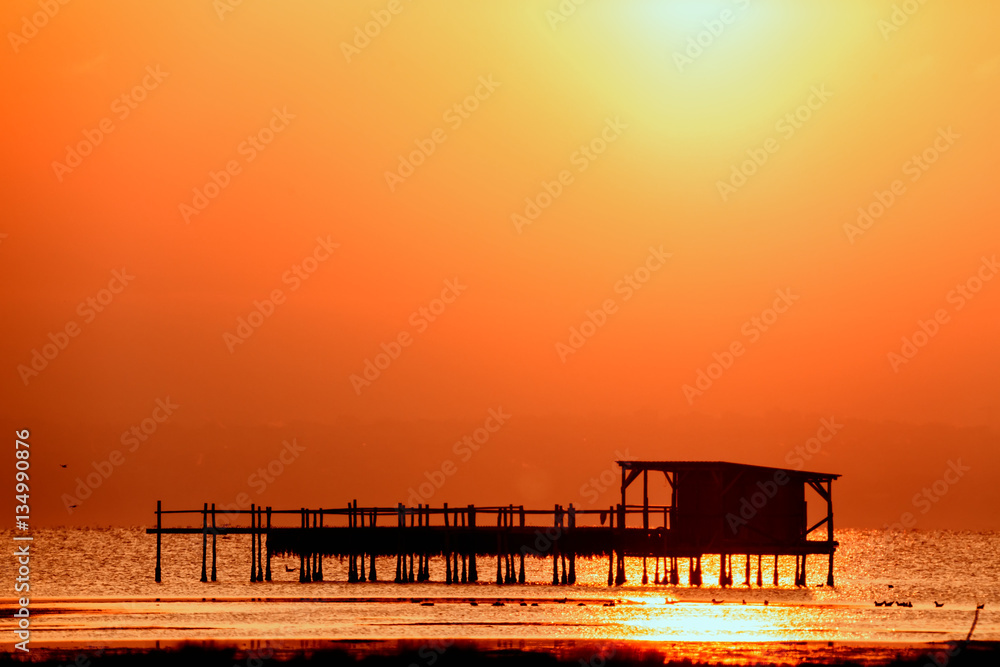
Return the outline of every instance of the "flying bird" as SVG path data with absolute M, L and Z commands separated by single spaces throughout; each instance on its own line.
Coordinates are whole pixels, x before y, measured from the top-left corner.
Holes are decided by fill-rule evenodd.
M 61 468 L 67 468 L 67 465 L 65 464 L 59 464 Z
M 937 601 L 934 601 L 935 607 L 939 608 L 944 606 L 944 603 L 941 603 Z

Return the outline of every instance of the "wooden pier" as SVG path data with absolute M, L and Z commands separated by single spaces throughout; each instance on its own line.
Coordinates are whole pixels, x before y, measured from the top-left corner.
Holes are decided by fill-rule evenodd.
M 202 582 L 217 581 L 217 537 L 243 533 L 251 536 L 251 582 L 270 581 L 272 556 L 298 556 L 300 583 L 324 581 L 323 558 L 347 559 L 349 583 L 390 579 L 398 583 L 429 581 L 431 558 L 445 561 L 445 584 L 478 582 L 481 565 L 491 569 L 495 560 L 495 584 L 525 583 L 525 558 L 552 559 L 552 585 L 576 583 L 576 558 L 608 558 L 608 586 L 625 585 L 625 557 L 643 558 L 642 584 L 649 583 L 649 562 L 652 558 L 656 584 L 681 585 L 679 561 L 687 558 L 687 585 L 702 585 L 702 558 L 718 554 L 720 562 L 719 585 L 732 586 L 732 557 L 746 557 L 746 585 L 751 585 L 751 559 L 757 558 L 756 586 L 765 586 L 765 557 L 774 563 L 772 584 L 778 586 L 778 557 L 793 556 L 796 560 L 793 585 L 805 586 L 807 556 L 828 556 L 827 584 L 833 586 L 833 558 L 837 544 L 833 538 L 832 482 L 838 475 L 717 462 L 620 461 L 622 503 L 602 509 L 578 509 L 572 504 L 539 511 L 512 505 L 496 507 L 473 506 L 359 507 L 356 500 L 338 508 L 280 510 L 252 505 L 249 510 L 219 510 L 205 503 L 200 510 L 166 510 L 157 502 L 156 527 L 146 530 L 157 538 L 155 581 L 161 581 L 162 536 L 174 534 L 202 535 Z M 669 505 L 650 505 L 648 494 L 648 473 L 664 473 L 672 491 Z M 826 517 L 811 527 L 806 526 L 805 488 L 813 489 L 826 504 Z M 164 516 L 201 514 L 199 526 L 163 527 Z M 643 483 L 643 504 L 627 504 L 626 489 L 641 476 Z M 395 557 L 395 571 L 378 573 L 375 562 L 377 557 Z M 248 517 L 247 526 L 219 525 L 218 515 Z M 809 540 L 809 535 L 825 524 L 826 540 Z

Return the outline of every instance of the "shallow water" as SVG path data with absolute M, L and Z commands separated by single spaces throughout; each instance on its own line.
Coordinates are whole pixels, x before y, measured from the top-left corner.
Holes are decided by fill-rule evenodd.
M 628 585 L 607 587 L 607 560 L 577 560 L 578 585 L 551 587 L 551 560 L 527 560 L 527 584 L 500 586 L 487 582 L 495 577 L 495 560 L 479 558 L 479 585 L 393 584 L 394 559 L 378 559 L 379 574 L 390 582 L 346 584 L 346 564 L 331 558 L 324 561 L 325 582 L 298 584 L 298 560 L 273 558 L 274 582 L 250 584 L 250 544 L 246 535 L 218 540 L 218 583 L 200 584 L 201 536 L 165 536 L 162 585 L 152 582 L 156 540 L 139 529 L 39 529 L 32 544 L 32 643 L 36 646 L 58 643 L 81 645 L 150 640 L 268 638 L 313 639 L 369 639 L 438 638 L 554 640 L 640 640 L 678 642 L 768 642 L 811 641 L 916 643 L 964 638 L 972 622 L 976 603 L 986 602 L 973 638 L 1000 641 L 1000 533 L 841 531 L 836 561 L 836 588 L 825 588 L 826 559 L 811 560 L 807 589 L 791 587 L 793 558 L 782 559 L 780 589 L 742 586 L 745 560 L 734 557 L 734 588 L 718 588 L 718 559 L 706 561 L 703 587 L 641 585 L 642 560 L 628 559 Z M 6 610 L 14 597 L 13 569 L 4 568 L 0 584 Z M 873 600 L 911 601 L 913 608 L 874 607 Z M 3 648 L 11 650 L 10 616 L 4 612 Z M 431 562 L 432 579 L 444 580 L 444 562 Z M 764 582 L 771 581 L 773 563 L 764 558 Z

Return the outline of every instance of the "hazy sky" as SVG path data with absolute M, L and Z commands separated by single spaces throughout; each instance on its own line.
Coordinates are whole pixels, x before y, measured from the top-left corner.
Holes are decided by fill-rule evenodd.
M 911 510 L 925 526 L 996 527 L 1000 415 L 998 174 L 1000 90 L 999 6 L 989 2 L 591 0 L 562 15 L 559 0 L 484 2 L 381 0 L 345 3 L 194 0 L 160 3 L 7 1 L 0 13 L 8 44 L 0 62 L 5 89 L 0 232 L 2 417 L 8 431 L 32 429 L 36 517 L 45 524 L 145 522 L 158 497 L 177 507 L 230 501 L 240 493 L 276 506 L 394 503 L 452 458 L 458 469 L 429 502 L 589 502 L 588 480 L 610 468 L 618 450 L 647 458 L 714 458 L 786 466 L 828 418 L 844 425 L 805 465 L 845 475 L 834 491 L 849 525 L 882 525 Z M 968 468 L 925 513 L 916 497 L 960 459 Z M 292 463 L 262 489 L 251 476 L 281 454 Z M 111 457 L 118 462 L 86 499 L 74 490 Z M 465 461 L 457 443 L 489 425 L 489 439 Z

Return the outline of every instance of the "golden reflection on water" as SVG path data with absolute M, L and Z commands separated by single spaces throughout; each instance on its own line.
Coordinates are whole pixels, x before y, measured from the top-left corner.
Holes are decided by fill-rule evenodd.
M 738 600 L 731 600 L 717 604 L 710 601 L 680 601 L 666 597 L 635 597 L 624 600 L 613 609 L 594 607 L 589 609 L 596 625 L 606 627 L 613 624 L 621 639 L 649 641 L 747 642 L 810 641 L 824 638 L 831 630 L 827 621 L 833 620 L 830 611 L 821 605 L 798 605 L 764 604 L 759 601 L 749 601 L 745 604 Z

